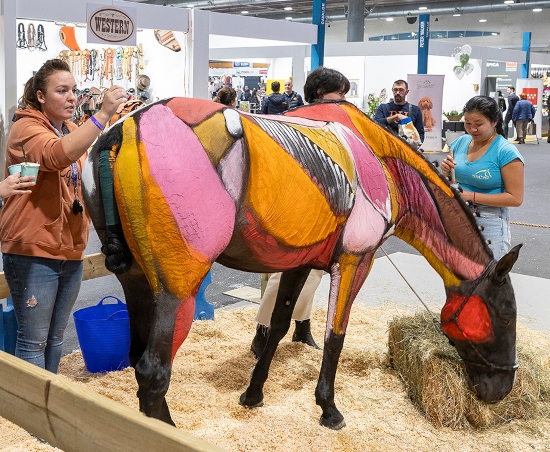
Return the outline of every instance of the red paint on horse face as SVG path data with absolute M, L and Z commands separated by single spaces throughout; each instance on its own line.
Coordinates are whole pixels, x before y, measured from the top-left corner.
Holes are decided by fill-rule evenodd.
M 446 303 L 441 312 L 441 316 L 442 328 L 447 336 L 459 340 L 464 340 L 468 339 L 474 342 L 486 342 L 492 339 L 492 323 L 486 306 L 482 298 L 476 295 L 470 296 L 455 322 L 449 321 L 454 314 L 463 302 L 465 297 L 457 294 L 451 293 Z

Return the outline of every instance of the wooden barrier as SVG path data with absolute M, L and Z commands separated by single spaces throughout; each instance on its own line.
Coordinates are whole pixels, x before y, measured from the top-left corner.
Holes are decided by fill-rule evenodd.
M 201 452 L 224 452 L 219 448 L 156 419 L 148 418 L 143 414 L 59 376 L 0 351 L 0 415 L 54 446 L 69 452 L 94 452 L 98 451 L 129 452 L 142 451 Z
M 156 419 L 148 418 L 143 414 L 59 376 L 0 351 L 0 415 L 54 446 L 69 452 L 94 452 L 98 451 L 131 452 L 142 450 L 150 451 L 199 452 L 224 452 L 219 448 Z M 105 268 L 104 262 L 105 256 L 101 253 L 84 256 L 83 281 L 113 274 Z M 10 297 L 10 292 L 3 272 L 0 272 L 0 299 Z
M 105 268 L 105 256 L 101 253 L 95 253 L 84 257 L 83 281 L 113 274 Z M 0 300 L 11 296 L 3 271 L 0 274 Z

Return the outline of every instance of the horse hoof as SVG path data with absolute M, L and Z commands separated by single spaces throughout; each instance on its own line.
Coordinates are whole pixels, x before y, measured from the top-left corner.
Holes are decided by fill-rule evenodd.
M 323 426 L 333 430 L 339 430 L 346 426 L 345 420 L 344 420 L 343 416 L 340 415 L 340 417 L 332 418 L 326 418 L 322 415 L 320 419 L 320 424 Z
M 263 396 L 260 396 L 259 400 L 255 400 L 251 397 L 247 397 L 247 391 L 246 390 L 240 397 L 239 402 L 240 405 L 250 409 L 253 408 L 260 407 L 264 405 L 263 398 Z

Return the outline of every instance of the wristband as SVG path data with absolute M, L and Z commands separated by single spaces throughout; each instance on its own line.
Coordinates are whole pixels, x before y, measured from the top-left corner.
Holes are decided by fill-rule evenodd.
M 104 126 L 93 116 L 92 116 L 89 118 L 94 125 L 101 131 L 105 130 L 104 129 Z

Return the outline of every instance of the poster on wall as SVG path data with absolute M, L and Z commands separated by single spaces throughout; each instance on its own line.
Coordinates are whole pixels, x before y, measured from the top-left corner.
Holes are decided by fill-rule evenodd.
M 525 78 L 527 79 L 519 78 L 516 83 L 516 95 L 526 94 L 528 100 L 535 106 L 536 110 L 534 121 L 536 125 L 537 137 L 540 138 L 542 129 L 542 107 L 543 80 L 538 78 Z
M 408 74 L 407 79 L 409 86 L 409 92 L 407 99 L 411 104 L 418 105 L 421 110 L 425 133 L 424 141 L 422 147 L 423 151 L 436 151 L 438 152 L 442 150 L 442 103 L 444 79 L 444 75 L 414 74 Z

